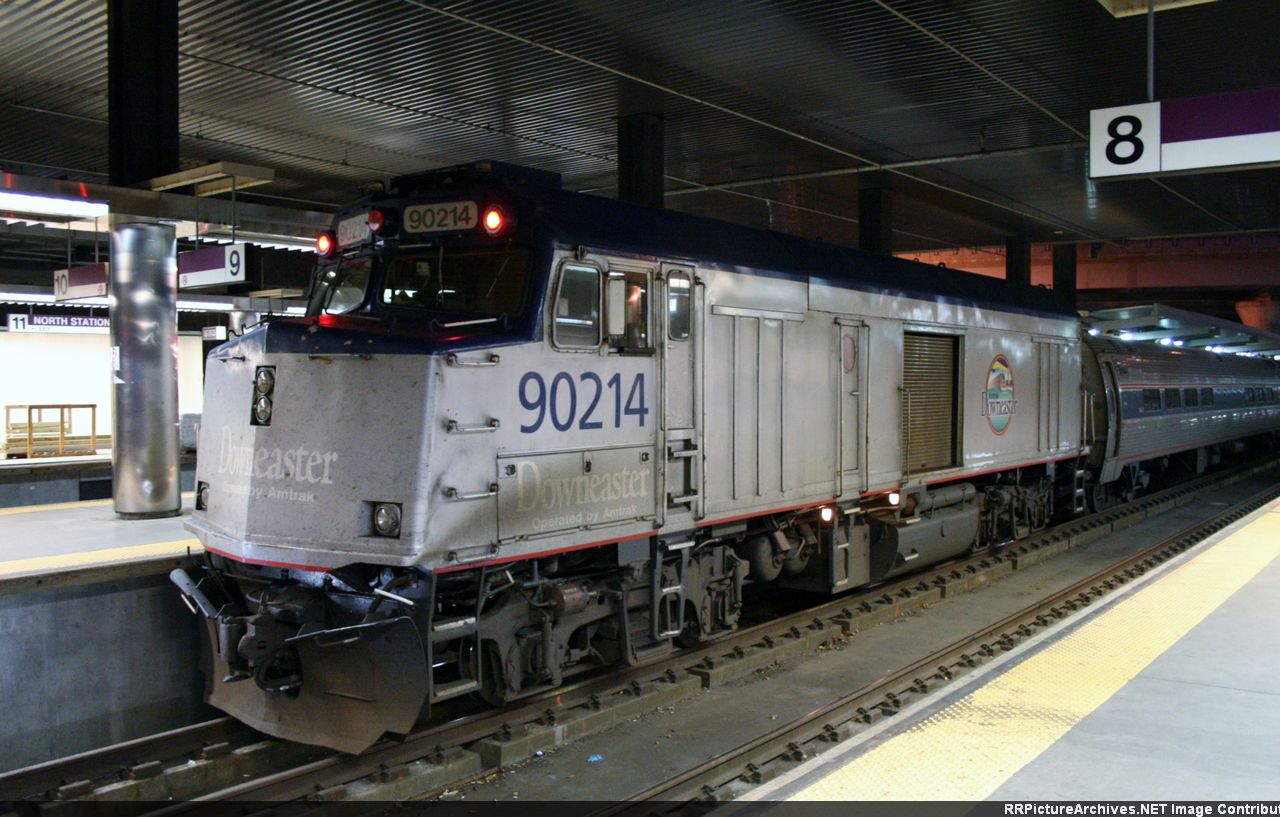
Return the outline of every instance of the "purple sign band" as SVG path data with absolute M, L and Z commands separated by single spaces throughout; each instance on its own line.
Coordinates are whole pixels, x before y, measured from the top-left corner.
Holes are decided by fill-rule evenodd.
M 1272 88 L 1219 94 L 1165 101 L 1161 102 L 1161 143 L 1170 143 L 1275 132 L 1280 131 L 1280 88 Z
M 226 261 L 225 248 L 222 245 L 178 254 L 178 274 L 187 274 L 223 268 Z
M 74 267 L 68 268 L 68 287 L 90 286 L 105 283 L 107 276 L 106 264 L 100 263 L 98 264 Z
M 27 324 L 32 326 L 109 328 L 109 317 L 43 315 L 27 315 Z

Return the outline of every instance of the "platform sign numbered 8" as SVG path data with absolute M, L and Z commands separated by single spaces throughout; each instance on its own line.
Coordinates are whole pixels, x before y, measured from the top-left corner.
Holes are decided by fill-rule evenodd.
M 1161 172 L 1161 102 L 1138 104 L 1090 111 L 1090 178 L 1096 178 Z

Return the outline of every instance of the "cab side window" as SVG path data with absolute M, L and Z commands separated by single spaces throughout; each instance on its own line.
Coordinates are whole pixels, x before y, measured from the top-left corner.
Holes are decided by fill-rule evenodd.
M 691 283 L 688 275 L 681 273 L 672 273 L 668 278 L 668 335 L 671 340 L 687 340 L 690 335 L 691 320 L 690 313 L 691 291 Z
M 596 267 L 566 264 L 562 269 L 553 313 L 553 343 L 560 348 L 594 348 L 599 345 L 601 336 L 601 274 Z
M 646 273 L 626 272 L 625 277 L 625 332 L 623 346 L 630 349 L 646 349 L 650 347 L 649 307 L 649 278 Z

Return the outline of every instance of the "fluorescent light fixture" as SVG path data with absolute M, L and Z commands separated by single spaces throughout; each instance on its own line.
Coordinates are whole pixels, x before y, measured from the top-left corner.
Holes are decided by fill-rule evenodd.
M 108 204 L 84 200 L 53 197 L 7 192 L 0 192 L 0 211 L 11 211 L 32 214 L 48 215 L 83 218 L 96 218 L 108 215 Z
M 1133 333 L 1126 331 L 1122 331 L 1119 336 L 1120 339 L 1126 341 L 1133 339 Z
M 54 303 L 55 299 L 52 294 L 30 293 L 4 292 L 0 292 L 0 301 L 7 302 L 32 303 Z
M 232 311 L 236 309 L 234 304 L 224 302 L 204 301 L 177 300 L 177 308 L 181 310 L 196 311 Z
M 302 316 L 306 314 L 306 308 L 298 306 L 290 306 L 285 309 L 285 315 Z M 1280 359 L 1279 355 L 1276 359 Z
M 1091 336 L 1096 336 L 1100 334 L 1100 330 L 1097 327 L 1088 329 L 1088 334 Z
M 1180 339 L 1174 339 L 1173 342 L 1173 346 L 1177 347 L 1181 347 L 1184 345 L 1184 341 Z
M 1166 337 L 1159 340 L 1159 344 L 1163 346 L 1170 346 L 1173 342 L 1171 338 Z

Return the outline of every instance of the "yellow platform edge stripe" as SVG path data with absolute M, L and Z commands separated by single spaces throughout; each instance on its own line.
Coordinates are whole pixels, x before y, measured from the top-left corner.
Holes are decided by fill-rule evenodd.
M 19 576 L 36 575 L 164 557 L 185 555 L 189 550 L 194 553 L 204 552 L 198 539 L 190 538 L 181 540 L 38 557 L 0 562 L 0 579 L 7 579 Z
M 984 799 L 1106 701 L 1280 555 L 1280 506 L 1275 503 L 1245 527 L 1235 532 L 1121 600 L 1069 634 L 988 681 L 983 686 L 793 794 L 790 800 L 931 800 L 972 801 Z
M 81 501 L 30 506 L 20 506 L 0 509 L 0 516 L 50 511 L 86 507 L 94 507 L 112 504 L 112 499 Z
M 61 510 L 79 508 L 99 507 L 112 504 L 114 500 L 110 499 L 101 499 L 40 505 L 0 508 L 0 516 Z M 182 492 L 180 496 L 185 500 L 192 500 L 194 492 Z

